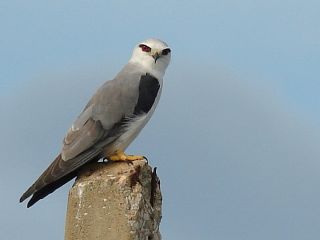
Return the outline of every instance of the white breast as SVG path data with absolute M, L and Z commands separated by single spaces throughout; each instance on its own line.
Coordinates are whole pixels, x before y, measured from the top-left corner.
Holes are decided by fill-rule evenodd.
M 139 115 L 138 116 L 131 119 L 130 120 L 125 127 L 124 133 L 114 142 L 110 148 L 108 146 L 108 150 L 112 152 L 116 150 L 120 150 L 124 151 L 137 136 L 149 120 L 154 112 L 155 109 L 159 101 L 160 96 L 162 91 L 162 78 L 159 83 L 160 83 L 160 88 L 158 92 L 157 96 L 152 107 L 148 113 Z

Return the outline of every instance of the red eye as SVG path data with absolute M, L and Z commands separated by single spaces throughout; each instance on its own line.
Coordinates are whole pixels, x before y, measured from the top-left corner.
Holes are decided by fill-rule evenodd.
M 148 46 L 143 44 L 140 44 L 139 46 L 142 50 L 142 51 L 146 52 L 150 52 L 151 50 L 152 49 Z

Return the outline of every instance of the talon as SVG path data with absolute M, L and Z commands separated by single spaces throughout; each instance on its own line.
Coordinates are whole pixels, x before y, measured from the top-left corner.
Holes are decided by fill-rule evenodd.
M 133 165 L 133 161 L 126 161 L 128 165 Z
M 147 162 L 145 163 L 149 164 L 148 158 L 145 156 L 143 156 L 143 159 Z
M 115 153 L 106 157 L 108 160 L 113 161 L 129 161 L 142 160 L 146 158 L 144 156 L 134 155 L 127 155 L 122 151 L 116 151 Z

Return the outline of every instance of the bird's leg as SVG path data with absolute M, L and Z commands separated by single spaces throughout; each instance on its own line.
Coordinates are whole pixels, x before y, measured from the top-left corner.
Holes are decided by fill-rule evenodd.
M 123 151 L 119 150 L 114 153 L 106 157 L 108 160 L 115 161 L 129 161 L 142 160 L 147 159 L 143 156 L 135 155 L 126 155 Z

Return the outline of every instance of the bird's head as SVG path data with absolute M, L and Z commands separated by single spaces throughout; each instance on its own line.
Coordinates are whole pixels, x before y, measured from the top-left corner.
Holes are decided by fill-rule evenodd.
M 171 54 L 171 50 L 166 43 L 162 41 L 157 39 L 151 38 L 140 43 L 134 48 L 132 56 L 130 62 L 141 65 L 145 68 L 145 70 L 151 73 L 155 73 L 161 77 L 163 76 L 166 69 L 170 62 Z

